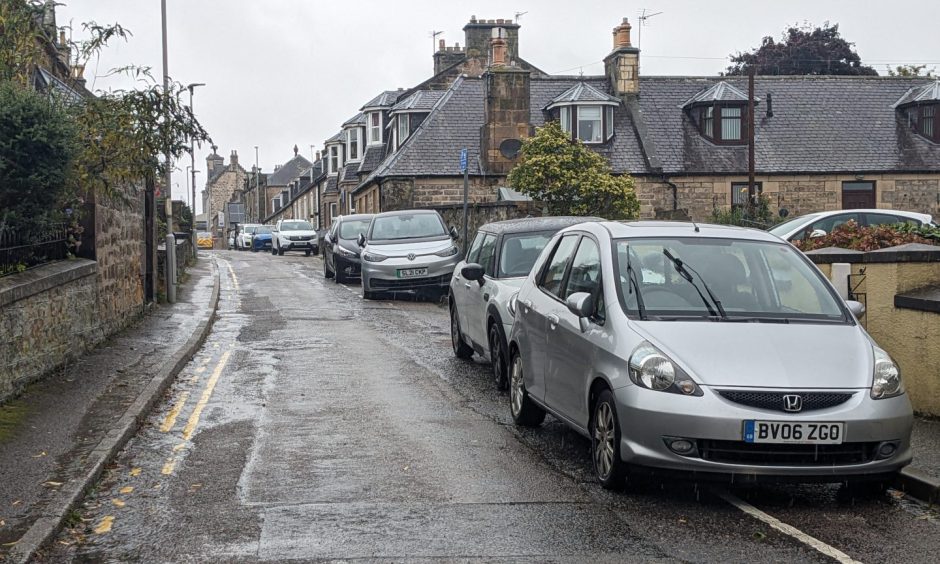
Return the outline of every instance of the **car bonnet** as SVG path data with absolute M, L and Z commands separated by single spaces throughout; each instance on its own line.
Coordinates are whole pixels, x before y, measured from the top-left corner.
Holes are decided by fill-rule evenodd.
M 424 255 L 430 254 L 452 247 L 453 243 L 449 236 L 442 239 L 417 241 L 413 242 L 405 241 L 369 241 L 367 245 L 367 251 L 389 257 L 403 257 L 409 254 Z

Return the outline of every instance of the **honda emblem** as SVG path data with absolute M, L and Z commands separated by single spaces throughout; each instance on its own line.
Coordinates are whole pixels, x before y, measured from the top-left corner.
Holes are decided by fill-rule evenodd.
M 783 395 L 783 407 L 785 411 L 790 412 L 800 412 L 802 409 L 802 396 L 793 394 Z

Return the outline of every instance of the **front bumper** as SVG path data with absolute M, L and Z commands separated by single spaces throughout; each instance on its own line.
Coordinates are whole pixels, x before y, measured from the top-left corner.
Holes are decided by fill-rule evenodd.
M 908 395 L 873 401 L 865 389 L 857 390 L 852 398 L 839 406 L 796 414 L 747 407 L 726 400 L 704 386 L 704 396 L 697 397 L 654 391 L 629 384 L 615 392 L 621 429 L 621 458 L 629 464 L 667 470 L 742 477 L 765 477 L 800 478 L 835 481 L 849 477 L 892 473 L 909 464 L 912 458 L 910 439 L 913 422 L 912 410 Z M 745 443 L 742 437 L 745 420 L 812 422 L 845 422 L 845 433 L 842 445 L 786 445 Z M 696 447 L 691 455 L 683 456 L 668 449 L 667 438 L 690 439 Z M 888 458 L 878 459 L 877 449 L 884 442 L 896 442 L 897 450 Z
M 308 250 L 315 251 L 319 248 L 316 239 L 313 239 L 305 241 L 296 241 L 280 239 L 279 242 L 279 248 L 285 250 L 301 250 L 306 251 Z
M 359 276 L 361 272 L 361 259 L 357 257 L 349 257 L 343 256 L 337 253 L 338 254 L 334 254 L 334 262 L 336 271 L 344 274 L 348 276 Z
M 271 249 L 272 247 L 272 242 L 269 238 L 268 240 L 253 240 L 252 248 L 256 250 Z
M 421 256 L 412 261 L 404 257 L 397 257 L 389 258 L 379 263 L 370 262 L 363 260 L 361 264 L 362 287 L 377 291 L 403 291 L 424 288 L 448 288 L 452 277 L 454 269 L 461 260 L 459 253 L 453 256 L 444 258 L 433 256 Z M 399 269 L 428 268 L 428 274 L 419 278 L 400 278 L 398 274 Z

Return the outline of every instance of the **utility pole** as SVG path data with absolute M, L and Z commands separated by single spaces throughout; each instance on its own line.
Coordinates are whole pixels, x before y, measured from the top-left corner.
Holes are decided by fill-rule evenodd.
M 748 202 L 747 209 L 752 218 L 756 202 L 755 169 L 755 136 L 754 131 L 755 87 L 754 83 L 755 77 L 755 66 L 750 66 L 748 73 L 748 106 L 747 110 L 748 150 Z
M 161 0 L 162 36 L 163 86 L 167 104 L 170 96 L 169 85 L 167 33 L 166 0 Z M 172 196 L 171 192 L 172 180 L 172 162 L 169 147 L 166 147 L 165 158 L 165 181 L 166 201 L 165 208 L 167 220 L 167 229 L 169 234 L 173 232 Z M 169 120 L 169 114 L 165 117 Z
M 255 163 L 255 188 L 256 200 L 257 204 L 256 209 L 258 216 L 256 219 L 256 223 L 261 223 L 262 220 L 260 212 L 260 199 L 259 182 L 260 170 L 258 162 L 259 160 L 259 150 L 258 146 L 254 146 L 256 158 Z
M 194 256 L 198 256 L 198 246 L 196 243 L 196 223 L 195 219 L 196 183 L 195 155 L 194 156 L 195 144 L 194 136 L 191 136 L 191 145 L 190 149 L 191 157 L 191 180 L 192 184 L 191 189 L 192 203 L 192 207 L 191 211 L 192 215 L 191 236 L 194 252 Z M 203 83 L 192 83 L 187 86 L 190 97 L 190 112 L 195 120 L 193 101 L 194 88 L 206 85 Z

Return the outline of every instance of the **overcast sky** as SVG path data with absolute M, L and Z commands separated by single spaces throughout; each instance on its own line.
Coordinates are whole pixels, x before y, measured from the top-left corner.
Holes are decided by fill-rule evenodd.
M 431 30 L 442 31 L 448 45 L 464 42 L 462 28 L 472 14 L 482 19 L 513 18 L 520 11 L 520 56 L 552 74 L 602 74 L 602 60 L 612 49 L 611 29 L 627 16 L 633 25 L 633 43 L 641 42 L 641 73 L 657 75 L 715 75 L 728 65 L 727 55 L 755 47 L 766 34 L 778 37 L 788 24 L 835 22 L 846 39 L 855 43 L 863 62 L 885 73 L 885 66 L 928 61 L 931 67 L 940 67 L 940 8 L 935 0 L 912 0 L 889 4 L 864 0 L 788 0 L 784 2 L 673 0 L 612 1 L 513 0 L 464 2 L 440 0 L 334 0 L 167 0 L 170 76 L 183 84 L 202 82 L 208 85 L 197 89 L 193 106 L 227 162 L 231 150 L 237 150 L 242 164 L 249 171 L 259 146 L 259 164 L 265 172 L 292 157 L 294 144 L 309 160 L 313 144 L 315 150 L 367 101 L 382 90 L 413 86 L 429 77 L 433 70 Z M 66 4 L 57 10 L 58 26 L 73 25 L 75 39 L 81 39 L 81 22 L 120 23 L 135 35 L 127 42 L 115 41 L 86 71 L 89 88 L 100 89 L 131 87 L 127 78 L 103 77 L 109 69 L 131 64 L 153 67 L 156 78 L 162 76 L 159 0 L 59 0 Z M 663 12 L 648 20 L 640 33 L 637 19 L 644 7 L 648 13 Z M 204 172 L 208 148 L 197 149 L 196 169 Z M 173 182 L 185 189 L 185 174 L 176 173 Z M 206 176 L 197 175 L 197 188 L 202 189 Z

